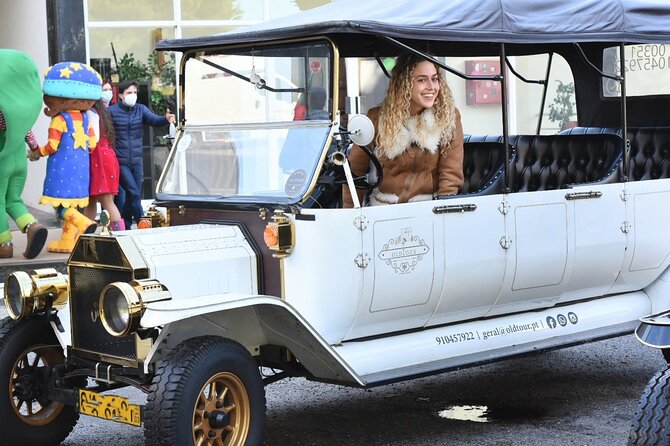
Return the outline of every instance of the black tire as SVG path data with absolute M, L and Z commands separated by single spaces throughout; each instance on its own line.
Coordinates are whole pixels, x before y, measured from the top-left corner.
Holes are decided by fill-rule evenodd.
M 650 379 L 639 400 L 632 423 L 628 439 L 628 446 L 655 446 L 670 445 L 670 367 L 658 372 Z
M 152 381 L 147 398 L 144 414 L 145 445 L 187 446 L 195 444 L 237 446 L 253 446 L 262 444 L 266 412 L 265 392 L 257 364 L 245 348 L 232 340 L 214 337 L 200 337 L 187 340 L 175 348 L 160 365 Z
M 5 317 L 0 324 L 0 446 L 37 445 L 58 445 L 70 434 L 80 415 L 71 406 L 48 400 L 44 395 L 43 379 L 39 379 L 39 370 L 44 367 L 64 363 L 64 358 L 62 349 L 51 327 L 42 319 L 31 319 L 18 322 Z
M 666 348 L 665 349 L 661 349 L 661 352 L 666 362 L 666 363 L 670 364 L 670 349 Z

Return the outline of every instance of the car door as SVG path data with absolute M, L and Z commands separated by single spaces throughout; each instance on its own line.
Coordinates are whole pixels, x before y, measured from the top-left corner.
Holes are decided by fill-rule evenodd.
M 619 274 L 626 248 L 626 237 L 622 234 L 620 226 L 625 217 L 625 209 L 621 196 L 622 184 L 589 184 L 567 189 L 516 193 L 506 195 L 507 247 L 509 252 L 506 278 L 499 298 L 489 315 L 518 312 L 551 306 L 559 303 L 607 294 Z
M 613 288 L 613 292 L 622 292 L 631 289 L 638 289 L 646 286 L 658 277 L 670 264 L 670 179 L 659 179 L 655 180 L 633 181 L 625 183 L 625 197 L 626 215 L 622 222 L 622 229 L 628 238 L 629 249 L 627 251 L 621 274 Z
M 469 197 L 464 196 L 451 199 L 362 208 L 362 251 L 358 259 L 364 276 L 361 303 L 356 320 L 347 338 L 354 338 L 411 329 L 485 315 L 498 295 L 505 270 L 505 252 L 498 243 L 504 232 L 504 218 L 498 207 L 500 196 Z
M 435 309 L 441 290 L 442 271 L 434 266 L 444 264 L 444 251 L 435 247 L 443 244 L 442 218 L 432 212 L 433 205 L 431 201 L 368 207 L 362 208 L 361 219 L 357 223 L 362 234 L 362 249 L 355 262 L 363 272 L 363 287 L 361 293 L 361 302 L 355 322 L 347 338 L 354 338 L 414 328 L 423 326 Z

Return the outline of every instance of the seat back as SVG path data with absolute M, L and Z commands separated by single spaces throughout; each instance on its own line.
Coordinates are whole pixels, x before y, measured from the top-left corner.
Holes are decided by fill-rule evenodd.
M 469 134 L 464 140 L 464 154 L 463 165 L 464 183 L 458 194 L 475 194 L 496 193 L 500 193 L 500 188 L 496 186 L 503 177 L 505 158 L 502 142 L 490 141 L 477 141 L 473 138 L 471 142 Z
M 513 140 L 518 154 L 513 163 L 510 170 L 513 177 L 513 192 L 559 189 L 582 183 L 603 182 L 616 178 L 617 168 L 623 156 L 623 140 L 616 135 L 605 133 L 601 134 L 541 135 L 519 135 Z
M 629 170 L 628 168 L 629 180 L 634 181 L 648 180 L 664 178 L 670 178 L 670 127 L 638 127 L 628 129 L 628 138 L 631 144 Z

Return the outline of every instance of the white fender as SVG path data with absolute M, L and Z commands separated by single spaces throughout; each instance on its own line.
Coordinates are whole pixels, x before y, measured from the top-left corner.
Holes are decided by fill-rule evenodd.
M 158 302 L 148 305 L 141 319 L 141 326 L 145 328 L 162 327 L 159 337 L 146 357 L 145 368 L 152 362 L 160 360 L 165 353 L 185 339 L 201 336 L 220 336 L 229 338 L 241 343 L 254 354 L 258 354 L 259 345 L 271 345 L 284 346 L 290 350 L 309 372 L 319 379 L 359 385 L 364 384 L 359 376 L 342 359 L 336 352 L 292 306 L 275 297 L 259 295 L 237 294 L 216 294 L 212 295 Z

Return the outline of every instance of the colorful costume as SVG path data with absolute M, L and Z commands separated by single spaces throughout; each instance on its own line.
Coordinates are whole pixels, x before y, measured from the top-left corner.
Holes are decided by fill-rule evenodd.
M 49 129 L 49 142 L 39 149 L 35 155 L 49 156 L 43 194 L 39 203 L 50 204 L 57 208 L 64 221 L 61 239 L 48 243 L 47 251 L 71 253 L 79 233 L 93 233 L 97 225 L 78 211 L 76 207 L 84 207 L 88 204 L 89 188 L 89 151 L 95 148 L 96 140 L 93 130 L 85 113 L 101 95 L 101 77 L 94 69 L 87 65 L 75 62 L 61 62 L 51 67 L 46 73 L 43 89 L 46 108 L 45 113 L 52 117 Z
M 26 54 L 15 50 L 0 49 L 0 114 L 3 118 L 3 124 L 0 128 L 0 258 L 8 258 L 13 256 L 13 251 L 7 213 L 14 220 L 19 228 L 26 233 L 28 239 L 24 256 L 28 258 L 34 258 L 40 253 L 48 235 L 47 229 L 30 214 L 21 198 L 27 175 L 27 162 L 25 152 L 25 141 L 32 133 L 27 136 L 41 109 L 41 97 L 39 73 L 34 61 Z
M 49 129 L 49 142 L 43 147 L 39 149 L 41 156 L 49 156 L 47 163 L 47 172 L 44 184 L 43 195 L 39 203 L 52 205 L 56 207 L 61 206 L 66 208 L 73 207 L 84 207 L 88 204 L 90 176 L 89 171 L 89 149 L 95 148 L 94 134 L 86 114 L 76 110 L 62 111 L 52 119 Z

